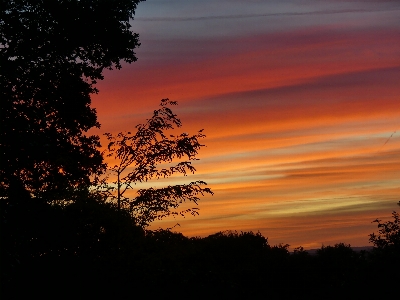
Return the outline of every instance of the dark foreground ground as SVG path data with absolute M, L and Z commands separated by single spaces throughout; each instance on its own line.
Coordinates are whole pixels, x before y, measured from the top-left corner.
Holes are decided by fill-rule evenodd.
M 1 247 L 1 299 L 23 298 L 60 299 L 72 297 L 76 299 L 88 298 L 136 299 L 149 298 L 184 299 L 355 299 L 397 299 L 400 285 L 400 255 L 398 246 L 377 248 L 372 251 L 355 251 L 347 244 L 338 244 L 317 249 L 313 256 L 299 248 L 293 253 L 289 253 L 287 245 L 270 246 L 266 238 L 259 233 L 245 232 L 222 232 L 203 238 L 188 238 L 179 233 L 163 230 L 147 232 L 133 225 L 129 218 L 117 217 L 107 209 L 87 210 L 81 207 L 75 207 L 68 211 L 45 207 L 39 213 L 36 205 L 31 211 L 27 208 L 14 212 L 12 206 L 2 210 Z

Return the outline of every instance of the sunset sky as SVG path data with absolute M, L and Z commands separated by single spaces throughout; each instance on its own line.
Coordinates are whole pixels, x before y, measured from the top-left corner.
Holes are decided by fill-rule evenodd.
M 270 244 L 287 243 L 294 247 L 312 248 L 342 242 L 357 246 L 369 245 L 367 235 L 377 229 L 374 219 L 388 220 L 393 210 L 400 210 L 396 204 L 400 198 L 400 1 L 366 0 L 299 0 L 295 1 L 277 0 L 266 1 L 254 0 L 149 0 L 139 4 L 132 29 L 140 35 L 141 46 L 136 50 L 138 61 L 121 69 L 107 72 L 93 100 L 102 127 L 95 134 L 133 130 L 135 125 L 150 117 L 164 97 L 180 103 L 174 111 L 182 119 L 183 127 L 177 131 L 192 134 L 203 128 L 206 135 L 198 160 L 194 165 L 198 171 L 194 175 L 149 183 L 141 187 L 204 180 L 216 195 L 200 199 L 200 216 L 164 220 L 156 223 L 150 228 L 169 227 L 179 223 L 177 230 L 188 236 L 204 236 L 223 230 L 259 231 L 268 238 Z

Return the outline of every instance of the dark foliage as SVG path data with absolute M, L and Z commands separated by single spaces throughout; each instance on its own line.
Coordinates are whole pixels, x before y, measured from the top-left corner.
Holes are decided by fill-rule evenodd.
M 63 290 L 63 296 L 71 292 L 74 296 L 78 288 L 80 295 L 92 296 L 130 297 L 133 290 L 136 297 L 163 297 L 172 295 L 176 298 L 226 298 L 319 299 L 382 298 L 389 297 L 399 280 L 399 261 L 394 258 L 364 251 L 356 252 L 349 245 L 341 243 L 333 246 L 324 246 L 312 255 L 300 248 L 289 254 L 288 245 L 270 246 L 266 238 L 259 233 L 224 231 L 202 238 L 188 238 L 181 234 L 167 230 L 143 231 L 134 225 L 129 214 L 121 215 L 116 206 L 100 204 L 96 199 L 88 199 L 72 206 L 31 205 L 32 201 L 21 205 L 26 205 L 25 224 L 19 224 L 20 218 L 9 218 L 13 205 L 2 206 L 3 228 L 12 234 L 5 235 L 2 229 L 2 245 L 7 245 L 2 251 L 2 280 L 4 293 L 21 296 L 28 290 L 30 295 L 53 295 Z M 380 288 L 371 289 L 372 285 Z M 22 284 L 25 288 L 19 289 Z
M 384 250 L 400 251 L 400 218 L 399 213 L 393 211 L 392 213 L 393 221 L 388 221 L 382 224 L 381 220 L 377 219 L 374 222 L 378 224 L 378 236 L 374 233 L 370 234 L 370 241 L 377 249 Z
M 65 206 L 47 204 L 35 199 L 0 201 L 1 209 L 1 277 L 2 289 L 11 292 L 22 292 L 26 291 L 50 293 L 62 287 L 64 289 L 70 284 L 83 284 L 82 289 L 90 288 L 84 283 L 96 284 L 94 279 L 105 280 L 107 276 L 102 279 L 97 277 L 98 268 L 103 268 L 121 267 L 122 263 L 119 259 L 129 256 L 134 258 L 144 238 L 144 231 L 135 225 L 129 214 L 118 211 L 115 205 L 105 203 L 95 198 L 90 194 L 81 194 L 78 201 Z M 24 290 L 20 289 L 20 282 L 24 282 Z M 95 276 L 92 278 L 84 278 L 87 276 Z
M 119 207 L 128 210 L 139 225 L 145 227 L 155 220 L 170 216 L 180 215 L 184 216 L 187 212 L 193 215 L 198 215 L 198 208 L 188 208 L 184 210 L 176 211 L 183 202 L 193 202 L 197 204 L 203 194 L 213 194 L 211 189 L 201 187 L 207 184 L 201 180 L 185 184 L 156 188 L 138 189 L 136 197 L 132 198 L 125 196 L 126 192 L 134 188 L 137 183 L 141 183 L 153 179 L 167 178 L 177 174 L 185 175 L 197 171 L 191 162 L 197 159 L 198 152 L 203 145 L 198 140 L 205 137 L 201 129 L 195 136 L 184 133 L 174 136 L 171 131 L 176 127 L 181 127 L 181 122 L 169 107 L 178 103 L 167 99 L 163 99 L 158 110 L 154 111 L 153 115 L 146 123 L 137 125 L 134 132 L 119 133 L 116 137 L 109 133 L 105 134 L 109 142 L 106 156 L 114 159 L 116 164 L 108 168 L 112 176 L 113 183 L 116 188 L 111 187 L 107 182 L 111 178 L 106 178 L 102 187 L 102 192 L 107 200 L 115 201 Z
M 389 283 L 398 284 L 400 281 L 400 219 L 399 215 L 396 211 L 392 212 L 393 221 L 382 222 L 381 220 L 377 219 L 373 221 L 378 227 L 378 234 L 374 233 L 370 234 L 370 241 L 374 246 L 374 251 L 372 252 L 374 264 L 377 271 L 375 275 L 378 284 L 385 285 Z
M 1 156 L 0 181 L 0 197 L 12 197 L 23 194 L 52 199 L 63 199 L 68 191 L 89 183 L 90 175 L 102 172 L 102 157 L 99 151 L 99 137 L 85 135 L 86 131 L 93 127 L 99 127 L 96 117 L 96 111 L 90 107 L 90 94 L 96 92 L 94 84 L 103 78 L 102 72 L 106 68 L 121 68 L 121 60 L 129 63 L 136 60 L 134 49 L 139 45 L 138 35 L 130 31 L 129 19 L 133 17 L 138 0 L 105 1 L 101 0 L 63 0 L 45 1 L 23 0 L 2 0 L 0 7 L 0 96 L 1 100 L 0 115 L 0 142 Z

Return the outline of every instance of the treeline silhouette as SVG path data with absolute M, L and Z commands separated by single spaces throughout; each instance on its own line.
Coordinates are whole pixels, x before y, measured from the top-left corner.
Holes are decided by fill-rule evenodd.
M 44 297 L 75 295 L 91 297 L 97 296 L 124 297 L 154 297 L 197 298 L 203 297 L 242 298 L 304 299 L 370 298 L 373 294 L 380 298 L 391 295 L 392 290 L 398 288 L 400 264 L 399 230 L 390 232 L 393 238 L 385 245 L 375 244 L 372 251 L 354 251 L 349 245 L 342 243 L 331 246 L 322 246 L 313 256 L 299 246 L 291 253 L 287 245 L 269 245 L 267 238 L 259 233 L 223 231 L 203 238 L 197 237 L 188 238 L 180 233 L 164 230 L 147 231 L 136 225 L 129 214 L 119 211 L 114 204 L 101 203 L 89 198 L 64 207 L 34 202 L 30 199 L 6 206 L 2 200 L 1 257 L 1 271 L 2 295 L 9 297 L 21 297 L 27 295 L 40 295 Z M 398 224 L 398 219 L 381 224 Z M 385 238 L 384 231 L 373 237 Z

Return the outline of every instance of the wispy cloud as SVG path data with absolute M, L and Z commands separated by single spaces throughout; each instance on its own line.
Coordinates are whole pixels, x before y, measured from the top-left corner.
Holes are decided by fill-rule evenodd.
M 367 235 L 374 229 L 371 221 L 395 209 L 400 191 L 400 138 L 397 130 L 400 125 L 400 87 L 398 83 L 400 76 L 400 26 L 397 16 L 400 8 L 397 1 L 380 5 L 382 1 L 300 1 L 242 1 L 206 1 L 212 10 L 201 1 L 173 1 L 172 8 L 164 1 L 151 5 L 146 17 L 139 16 L 135 20 L 141 27 L 142 47 L 138 49 L 139 62 L 107 75 L 99 87 L 101 92 L 92 98 L 104 131 L 113 132 L 130 129 L 150 115 L 160 99 L 168 97 L 179 102 L 176 112 L 181 117 L 186 131 L 191 133 L 204 127 L 207 138 L 203 141 L 207 146 L 200 151 L 200 161 L 195 162 L 198 174 L 178 180 L 205 180 L 216 193 L 200 201 L 200 216 L 196 218 L 166 220 L 153 226 L 171 227 L 178 221 L 182 226 L 178 229 L 188 235 L 205 235 L 224 229 L 259 230 L 274 243 L 281 242 L 318 248 L 322 243 L 346 242 L 361 246 L 368 243 Z M 155 184 L 174 183 L 176 179 Z
M 234 15 L 222 15 L 204 16 L 182 17 L 139 17 L 135 18 L 136 21 L 147 22 L 176 22 L 199 21 L 213 20 L 236 19 L 256 18 L 269 17 L 288 17 L 299 16 L 322 15 L 326 15 L 341 14 L 350 13 L 352 14 L 359 13 L 380 12 L 387 11 L 387 9 L 343 9 L 341 10 L 326 10 L 303 12 L 287 12 L 265 13 L 240 14 Z M 400 9 L 390 9 L 390 11 L 396 10 L 400 10 Z

